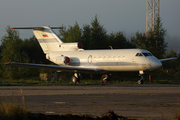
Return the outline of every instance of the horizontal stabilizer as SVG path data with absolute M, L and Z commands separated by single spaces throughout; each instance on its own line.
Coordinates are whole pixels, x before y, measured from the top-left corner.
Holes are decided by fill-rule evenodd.
M 42 30 L 46 28 L 43 27 L 13 27 L 9 29 L 29 29 L 38 30 Z M 64 27 L 49 27 L 52 29 L 62 29 Z
M 56 51 L 59 51 L 60 50 L 59 45 L 63 43 L 63 42 L 58 36 L 52 29 L 62 29 L 62 27 L 54 27 L 46 26 L 43 26 L 39 27 L 13 27 L 10 29 L 32 29 L 34 34 L 38 41 L 42 49 L 45 54 Z

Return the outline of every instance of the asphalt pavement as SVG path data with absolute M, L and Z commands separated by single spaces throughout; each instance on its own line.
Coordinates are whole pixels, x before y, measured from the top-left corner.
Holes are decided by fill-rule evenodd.
M 180 108 L 180 85 L 172 84 L 146 84 L 142 85 L 91 85 L 83 86 L 79 85 L 61 86 L 0 86 L 0 94 L 2 101 L 7 99 L 12 100 L 16 98 L 19 104 L 23 107 L 22 94 L 25 98 L 25 101 L 28 107 L 28 111 L 35 113 L 56 114 L 68 114 L 66 113 L 79 114 L 101 115 L 109 110 L 113 110 L 116 114 L 121 115 L 125 117 L 132 118 L 137 118 L 166 119 L 172 118 L 172 117 Z

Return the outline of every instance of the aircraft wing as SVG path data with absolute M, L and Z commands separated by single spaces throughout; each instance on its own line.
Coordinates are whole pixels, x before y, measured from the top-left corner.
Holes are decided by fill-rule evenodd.
M 89 66 L 85 67 L 69 66 L 65 66 L 51 65 L 41 64 L 25 63 L 12 62 L 8 62 L 3 64 L 6 64 L 4 65 L 13 66 L 20 67 L 33 68 L 48 69 L 53 70 L 57 70 L 69 72 L 74 72 L 89 73 L 94 73 L 92 72 L 102 73 L 103 71 L 103 70 Z
M 178 58 L 168 58 L 164 59 L 159 59 L 161 62 L 166 61 L 177 59 Z

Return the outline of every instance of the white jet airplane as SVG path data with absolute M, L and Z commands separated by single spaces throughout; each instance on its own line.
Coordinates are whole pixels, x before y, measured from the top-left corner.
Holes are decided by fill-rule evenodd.
M 81 78 L 80 72 L 81 73 L 87 73 L 91 74 L 95 73 L 97 74 L 102 73 L 105 75 L 102 75 L 101 80 L 104 83 L 110 80 L 109 77 L 109 73 L 111 72 L 130 71 L 139 71 L 139 76 L 140 74 L 141 78 L 138 82 L 139 84 L 143 84 L 143 79 L 144 81 L 143 75 L 145 71 L 151 71 L 157 69 L 162 66 L 162 65 L 161 61 L 165 61 L 175 59 L 177 58 L 160 59 L 160 60 L 153 56 L 149 51 L 141 49 L 122 49 L 100 50 L 86 50 L 82 49 L 82 47 L 81 43 L 75 42 L 77 43 L 64 43 L 55 33 L 52 29 L 61 29 L 61 27 L 55 27 L 43 26 L 41 27 L 24 27 L 10 28 L 13 29 L 32 29 L 34 33 L 34 34 L 43 50 L 43 51 L 46 55 L 46 59 L 47 59 L 58 65 L 33 64 L 31 63 L 25 63 L 11 62 L 3 63 L 6 65 L 24 67 L 34 68 L 49 69 L 61 71 L 74 72 L 74 74 L 72 77 L 71 81 L 74 83 L 78 82 Z

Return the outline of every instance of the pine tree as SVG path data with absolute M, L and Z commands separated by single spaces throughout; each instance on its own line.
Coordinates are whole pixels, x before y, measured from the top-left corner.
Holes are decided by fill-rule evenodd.
M 115 33 L 111 33 L 110 35 L 107 35 L 108 43 L 110 47 L 111 45 L 113 49 L 121 49 L 130 48 L 134 48 L 133 44 L 127 40 L 123 33 L 121 32 L 116 32 L 118 33 L 113 34 Z
M 1 49 L 1 64 L 8 62 L 29 62 L 29 58 L 25 51 L 22 49 L 23 43 L 22 39 L 20 39 L 18 31 L 10 29 L 10 27 L 9 25 L 6 29 L 7 35 L 3 36 L 1 42 L 2 42 Z M 19 78 L 24 77 L 26 72 L 29 69 L 17 67 L 11 67 L 3 65 L 1 70 L 3 71 L 2 77 L 5 78 L 15 79 Z
M 158 58 L 163 58 L 163 54 L 164 55 L 166 51 L 167 43 L 166 43 L 164 38 L 166 34 L 166 31 L 162 26 L 161 20 L 158 16 L 158 19 L 157 19 L 155 24 L 154 31 L 152 30 L 148 31 L 147 37 L 145 33 L 141 33 L 137 32 L 135 37 L 133 37 L 132 36 L 131 41 L 137 48 L 149 50 L 152 54 Z
M 105 28 L 103 28 L 103 24 L 102 26 L 98 20 L 97 15 L 96 15 L 94 20 L 91 21 L 91 32 L 92 40 L 93 48 L 96 49 L 100 49 L 109 48 L 109 47 L 107 43 L 108 43 L 107 40 L 107 34 L 106 34 L 107 32 Z
M 74 26 L 69 26 L 69 27 L 66 31 L 66 27 L 65 27 L 59 31 L 60 33 L 59 32 L 61 39 L 64 40 L 62 41 L 67 43 L 72 42 L 77 42 L 81 41 L 81 30 L 77 22 L 76 22 Z

